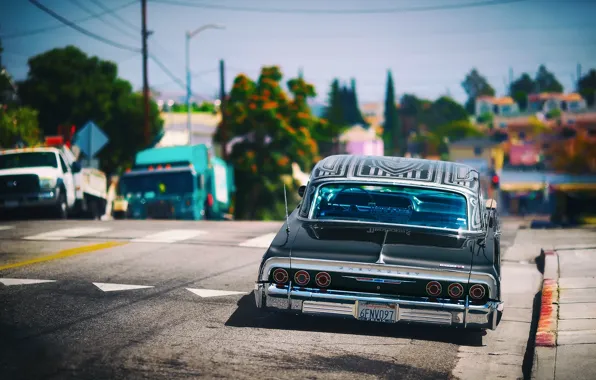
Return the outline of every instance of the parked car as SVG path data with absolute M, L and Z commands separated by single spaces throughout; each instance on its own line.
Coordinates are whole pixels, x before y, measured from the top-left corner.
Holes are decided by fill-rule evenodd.
M 423 323 L 479 330 L 497 329 L 504 307 L 501 297 L 500 230 L 495 200 L 485 201 L 480 189 L 478 171 L 466 165 L 450 162 L 394 157 L 335 155 L 323 159 L 313 169 L 307 185 L 298 189 L 303 201 L 291 213 L 262 258 L 254 293 L 257 308 L 353 318 L 364 321 Z

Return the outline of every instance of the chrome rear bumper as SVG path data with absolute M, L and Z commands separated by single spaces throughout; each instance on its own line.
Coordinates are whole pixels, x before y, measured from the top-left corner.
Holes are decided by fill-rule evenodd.
M 490 301 L 483 305 L 471 305 L 467 302 L 459 304 L 452 303 L 430 302 L 426 298 L 408 299 L 401 299 L 397 297 L 374 295 L 364 293 L 337 291 L 320 292 L 314 289 L 299 289 L 295 288 L 290 291 L 288 287 L 281 288 L 268 284 L 256 284 L 254 293 L 257 307 L 291 311 L 306 314 L 325 315 L 349 318 L 355 318 L 355 309 L 356 301 L 362 301 L 384 303 L 395 303 L 399 305 L 397 322 L 421 323 L 460 327 L 472 329 L 488 329 L 495 330 L 498 322 L 498 314 L 504 310 L 504 302 Z

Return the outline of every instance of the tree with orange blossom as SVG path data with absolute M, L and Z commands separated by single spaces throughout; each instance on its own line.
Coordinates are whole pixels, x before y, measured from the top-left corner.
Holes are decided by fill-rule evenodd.
M 588 132 L 584 130 L 578 130 L 575 136 L 566 139 L 551 143 L 551 147 L 548 151 L 553 169 L 560 172 L 579 174 L 588 174 L 596 173 L 596 138 L 589 136 Z
M 307 102 L 309 98 L 316 96 L 314 87 L 300 77 L 288 81 L 289 95 L 281 86 L 282 74 L 278 66 L 262 67 L 260 76 L 256 82 L 243 74 L 236 76 L 227 104 L 225 119 L 225 134 L 227 142 L 235 140 L 229 158 L 234 166 L 237 190 L 235 213 L 236 219 L 245 219 L 284 218 L 282 175 L 292 175 L 292 162 L 298 163 L 304 172 L 308 172 L 318 159 L 318 149 L 315 136 L 327 127 L 327 122 L 313 116 Z M 221 124 L 214 137 L 215 142 L 222 142 Z M 289 197 L 297 193 L 295 184 L 287 189 Z

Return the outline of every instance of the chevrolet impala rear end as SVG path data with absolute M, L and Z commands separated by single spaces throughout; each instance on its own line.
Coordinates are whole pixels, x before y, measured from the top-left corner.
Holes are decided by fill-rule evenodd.
M 497 329 L 504 306 L 500 296 L 500 272 L 499 227 L 494 208 L 485 208 L 483 200 L 476 192 L 462 186 L 420 184 L 415 181 L 376 179 L 364 181 L 360 179 L 332 180 L 310 178 L 309 186 L 301 188 L 302 203 L 290 216 L 263 257 L 255 289 L 256 306 L 260 308 L 309 314 L 343 317 L 373 322 L 396 323 L 423 323 L 472 329 Z

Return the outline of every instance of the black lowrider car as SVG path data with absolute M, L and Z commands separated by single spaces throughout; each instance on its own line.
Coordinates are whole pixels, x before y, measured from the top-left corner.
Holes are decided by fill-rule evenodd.
M 279 231 L 262 259 L 254 294 L 258 308 L 290 310 L 298 313 L 341 316 L 368 321 L 425 323 L 474 329 L 497 329 L 504 305 L 501 299 L 500 230 L 495 200 L 484 200 L 480 189 L 478 172 L 469 166 L 450 162 L 390 157 L 337 155 L 328 157 L 318 163 L 312 171 L 308 184 L 299 189 L 302 201 Z

